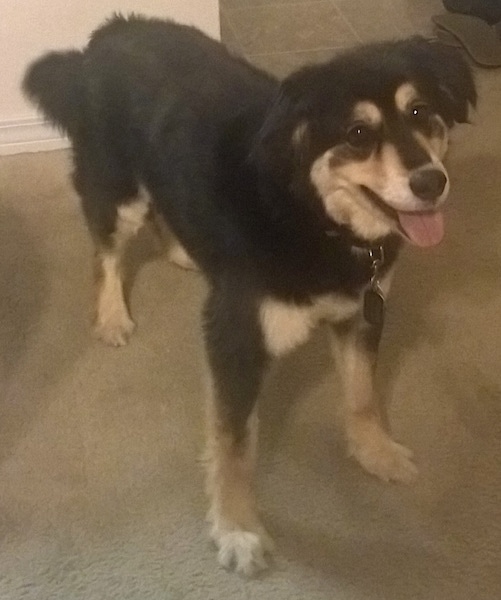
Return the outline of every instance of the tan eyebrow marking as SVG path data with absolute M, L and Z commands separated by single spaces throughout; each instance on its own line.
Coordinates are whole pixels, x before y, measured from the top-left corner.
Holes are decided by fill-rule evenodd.
M 404 83 L 396 90 L 395 97 L 395 104 L 400 112 L 405 112 L 412 103 L 420 97 L 416 89 L 412 84 L 408 83 Z
M 353 121 L 361 121 L 369 124 L 375 126 L 379 126 L 382 122 L 382 114 L 380 110 L 374 103 L 367 101 L 360 101 L 355 104 L 352 115 Z

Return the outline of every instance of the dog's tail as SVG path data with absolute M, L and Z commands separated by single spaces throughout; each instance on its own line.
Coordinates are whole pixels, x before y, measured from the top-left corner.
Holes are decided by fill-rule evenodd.
M 29 66 L 25 75 L 22 85 L 23 90 L 28 99 L 38 106 L 48 120 L 71 136 L 76 134 L 82 125 L 85 109 L 86 95 L 83 65 L 83 53 L 75 50 L 64 52 L 54 52 L 44 55 Z

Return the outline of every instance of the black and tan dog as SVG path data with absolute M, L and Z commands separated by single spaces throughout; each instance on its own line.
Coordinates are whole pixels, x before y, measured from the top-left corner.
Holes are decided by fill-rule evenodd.
M 33 64 L 27 72 L 23 89 L 50 120 L 68 132 L 74 150 L 74 183 L 96 245 L 100 271 L 96 324 L 97 335 L 109 344 L 123 345 L 134 328 L 124 298 L 121 266 L 125 243 L 138 231 L 152 207 L 165 218 L 183 247 L 207 277 L 210 290 L 204 309 L 204 332 L 210 374 L 208 486 L 212 532 L 221 563 L 248 574 L 263 566 L 269 541 L 259 521 L 252 483 L 256 457 L 257 423 L 256 401 L 268 359 L 288 352 L 307 339 L 313 328 L 322 321 L 331 323 L 336 358 L 344 376 L 343 412 L 349 449 L 365 469 L 385 480 L 409 480 L 416 472 L 409 451 L 392 440 L 381 425 L 373 393 L 373 370 L 381 323 L 383 295 L 387 293 L 399 246 L 405 240 L 424 247 L 439 243 L 443 234 L 442 208 L 450 186 L 442 160 L 447 147 L 448 129 L 456 122 L 464 122 L 477 97 L 469 69 L 457 53 L 419 38 L 357 48 L 327 63 L 300 69 L 281 83 L 230 54 L 219 44 L 192 28 L 147 18 L 117 16 L 94 33 L 86 50 L 49 54 Z

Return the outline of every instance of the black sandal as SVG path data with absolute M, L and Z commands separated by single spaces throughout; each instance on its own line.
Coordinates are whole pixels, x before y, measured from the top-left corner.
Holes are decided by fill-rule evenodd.
M 446 44 L 448 42 L 443 39 L 445 33 L 453 35 L 457 42 L 461 44 L 475 62 L 482 67 L 501 67 L 501 38 L 499 34 L 499 30 L 494 26 L 489 25 L 486 21 L 478 17 L 454 13 L 450 13 L 431 17 L 437 28 L 437 37 Z
M 455 13 L 459 13 L 476 17 L 486 21 L 490 26 L 501 21 L 501 0 L 443 0 L 444 7 L 449 11 Z

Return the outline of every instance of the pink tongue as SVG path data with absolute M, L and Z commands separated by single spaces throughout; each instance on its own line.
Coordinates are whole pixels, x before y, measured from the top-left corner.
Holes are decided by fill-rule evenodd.
M 410 241 L 419 246 L 424 247 L 433 246 L 441 242 L 444 234 L 444 221 L 442 212 L 429 212 L 411 213 L 399 212 L 398 215 L 400 225 Z

